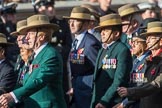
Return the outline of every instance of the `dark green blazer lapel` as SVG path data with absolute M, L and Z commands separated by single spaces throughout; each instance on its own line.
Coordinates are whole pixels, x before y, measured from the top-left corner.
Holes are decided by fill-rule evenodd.
M 43 58 L 42 57 L 46 51 L 49 46 L 49 44 L 46 45 L 45 48 L 42 49 L 42 51 L 38 54 L 37 57 L 33 60 L 32 64 L 40 64 L 41 63 L 41 61 Z M 26 74 L 23 82 L 26 83 L 26 82 L 29 78 L 31 76 L 32 72 L 30 73 L 28 72 Z M 30 68 L 30 67 L 29 67 Z M 29 70 L 30 70 L 30 69 Z M 33 70 L 32 70 L 33 71 Z
M 98 74 L 98 69 L 99 71 L 102 67 L 102 64 L 98 63 L 100 62 L 100 57 L 103 51 L 103 48 L 99 51 L 96 63 L 95 71 L 94 75 L 94 79 L 96 79 Z M 111 47 L 107 50 L 106 55 L 108 55 L 107 59 L 108 58 L 111 57 L 112 52 L 117 44 L 118 42 L 117 40 L 116 42 L 111 45 L 113 46 L 109 46 Z
M 117 40 L 116 42 L 111 45 L 113 46 L 110 46 L 109 50 L 107 52 L 108 58 L 111 57 L 112 53 L 112 52 L 117 44 L 118 42 Z

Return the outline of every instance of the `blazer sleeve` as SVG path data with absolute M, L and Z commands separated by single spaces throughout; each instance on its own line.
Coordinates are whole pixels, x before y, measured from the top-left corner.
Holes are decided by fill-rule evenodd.
M 150 95 L 157 92 L 162 91 L 162 85 L 161 87 L 162 81 L 162 74 L 158 74 L 160 75 L 156 77 L 156 79 L 149 83 L 145 84 L 141 86 L 130 88 L 126 89 L 128 90 L 128 95 L 129 99 L 139 99 L 146 96 Z
M 51 55 L 53 56 L 51 57 L 47 55 L 45 56 L 48 56 L 48 59 L 47 59 L 43 62 L 39 68 L 40 68 L 40 71 L 39 71 L 37 76 L 32 80 L 28 81 L 21 87 L 13 91 L 13 93 L 14 93 L 16 97 L 19 101 L 27 97 L 28 97 L 33 94 L 39 90 L 52 82 L 53 82 L 54 79 L 58 79 L 58 80 L 58 82 L 61 78 L 59 77 L 61 77 L 62 73 L 62 69 L 60 69 L 60 66 L 62 62 L 57 55 L 56 53 L 55 55 Z M 59 80 L 58 78 L 60 78 Z
M 13 69 L 13 68 L 6 65 L 5 66 L 5 67 L 1 69 L 3 70 L 1 70 L 3 74 L 0 75 L 2 75 L 0 81 L 0 95 L 4 93 L 9 92 L 13 90 L 16 84 L 17 76 L 16 78 L 16 74 Z
M 127 79 L 129 78 L 129 74 L 132 68 L 132 59 L 129 49 L 125 48 L 121 48 L 120 50 L 121 50 L 117 56 L 117 67 L 115 73 L 113 82 L 110 87 L 109 87 L 104 95 L 104 97 L 103 95 L 100 101 L 101 104 L 106 105 L 108 104 L 113 97 L 117 91 L 117 89 L 120 85 L 121 87 L 121 84 L 126 84 L 127 82 L 126 78 Z

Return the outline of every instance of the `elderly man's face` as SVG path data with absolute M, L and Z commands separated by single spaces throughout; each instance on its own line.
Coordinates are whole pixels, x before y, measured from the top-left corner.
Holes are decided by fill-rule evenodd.
M 75 19 L 70 19 L 69 22 L 70 29 L 72 34 L 79 34 L 80 32 L 81 30 L 82 32 L 83 25 L 82 21 Z
M 155 50 L 160 48 L 160 41 L 159 41 L 160 37 L 157 37 L 159 34 L 152 34 L 152 35 L 150 35 L 147 37 L 147 40 L 146 43 L 147 43 L 147 48 L 150 48 L 150 50 Z M 155 44 L 155 43 L 157 43 Z M 151 47 L 151 48 L 150 47 Z
M 112 30 L 111 28 L 103 28 L 101 31 L 101 39 L 102 43 L 107 43 L 108 44 L 112 42 L 113 41 Z
M 141 14 L 141 15 L 143 19 L 150 18 L 156 18 L 157 17 L 156 14 L 155 10 L 147 9 L 146 11 Z
M 142 54 L 143 54 L 146 49 L 146 41 L 144 41 L 138 38 L 134 37 L 132 39 L 132 52 L 134 55 L 138 56 Z
M 34 47 L 34 45 L 36 41 L 35 42 L 37 32 L 36 31 L 35 29 L 31 29 L 27 32 L 26 39 L 28 42 L 30 50 L 31 49 L 35 48 Z

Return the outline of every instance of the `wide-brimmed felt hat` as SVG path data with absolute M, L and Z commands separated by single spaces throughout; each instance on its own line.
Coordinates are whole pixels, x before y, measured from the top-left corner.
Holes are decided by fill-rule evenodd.
M 39 28 L 43 27 L 44 28 L 48 28 L 53 30 L 53 32 L 59 30 L 59 26 L 56 24 L 51 24 L 49 21 L 49 20 L 48 16 L 40 14 L 36 15 L 34 15 L 29 17 L 28 19 L 27 17 L 27 26 L 20 30 L 19 32 L 21 32 L 23 34 L 28 33 L 26 32 L 30 29 L 36 28 Z
M 94 29 L 100 30 L 101 29 L 105 27 L 113 26 L 122 25 L 123 25 L 122 22 L 120 15 L 116 14 L 110 14 L 100 17 L 100 22 L 98 27 L 97 25 Z
M 121 17 L 123 17 L 134 14 L 139 12 L 139 9 L 137 5 L 135 4 L 127 4 L 123 6 L 121 6 L 118 10 L 118 12 Z
M 90 11 L 86 8 L 84 7 L 74 7 L 71 12 L 70 16 L 63 16 L 63 18 L 68 19 L 74 19 L 87 20 L 91 20 L 92 15 L 91 15 Z
M 152 22 L 148 23 L 147 28 L 147 32 L 145 33 L 140 34 L 146 36 L 153 34 L 162 34 L 162 22 L 160 21 L 154 21 L 156 22 Z M 161 38 L 161 35 L 157 35 L 160 36 Z
M 20 33 L 21 35 L 20 31 L 27 26 L 27 20 L 20 20 L 22 21 L 18 21 L 16 26 L 16 28 L 17 26 L 16 31 L 12 32 L 10 35 L 14 36 L 18 36 Z
M 12 43 L 7 42 L 6 36 L 2 33 L 0 33 L 0 45 L 5 45 L 6 46 L 14 44 Z
M 81 7 L 84 7 L 87 8 L 91 13 L 93 15 L 91 18 L 91 20 L 97 20 L 98 21 L 100 16 L 99 13 L 97 11 L 97 9 L 93 5 L 90 4 L 82 4 Z M 93 16 L 95 16 L 93 17 Z

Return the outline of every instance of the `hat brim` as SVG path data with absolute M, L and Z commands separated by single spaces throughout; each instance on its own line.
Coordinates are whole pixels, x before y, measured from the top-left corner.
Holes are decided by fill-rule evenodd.
M 15 44 L 13 43 L 8 42 L 6 43 L 0 43 L 0 45 L 8 46 L 13 45 Z
M 129 24 L 127 23 L 121 23 L 123 24 L 118 24 L 114 25 L 116 24 L 109 25 L 97 26 L 93 29 L 97 30 L 101 30 L 103 28 L 113 26 L 118 26 L 122 25 L 121 26 Z
M 89 20 L 91 19 L 81 18 L 71 17 L 67 16 L 63 16 L 64 19 L 72 19 L 85 20 Z
M 141 33 L 141 36 L 146 36 L 154 34 L 162 34 L 162 32 L 152 32 L 146 33 L 148 32 L 144 33 Z M 162 37 L 162 36 L 158 36 L 158 37 Z
M 28 30 L 35 28 L 44 27 L 44 28 L 48 28 L 53 30 L 53 32 L 58 31 L 60 27 L 58 26 L 60 25 L 54 24 L 38 24 L 40 25 L 36 25 L 26 26 L 20 30 L 19 31 L 20 34 L 26 34 Z
M 18 36 L 19 34 L 19 32 L 15 31 L 16 32 L 11 32 L 10 35 L 13 36 Z

